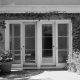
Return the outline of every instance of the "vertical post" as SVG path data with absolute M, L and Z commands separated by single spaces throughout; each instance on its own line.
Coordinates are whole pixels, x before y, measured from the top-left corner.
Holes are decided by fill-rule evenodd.
M 56 36 L 56 66 L 58 66 L 58 24 L 56 20 L 55 24 Z
M 5 23 L 6 23 L 5 26 L 6 26 L 5 33 L 5 50 L 9 50 L 9 21 L 6 20 Z
M 42 60 L 42 27 L 40 23 L 41 22 L 37 22 L 37 68 L 40 69 Z
M 24 39 L 23 37 L 24 35 L 23 34 L 24 30 L 23 32 L 24 27 L 22 23 L 21 21 L 20 32 L 21 36 L 20 34 L 21 44 L 21 66 L 23 69 L 23 59 L 24 53 L 23 50 L 24 52 L 23 47 L 23 43 Z
M 52 35 L 53 41 L 53 47 L 54 45 L 53 50 L 53 64 L 56 65 L 56 22 L 54 20 L 53 22 L 52 30 L 53 36 Z
M 69 54 L 72 54 L 72 22 L 70 20 L 69 27 Z

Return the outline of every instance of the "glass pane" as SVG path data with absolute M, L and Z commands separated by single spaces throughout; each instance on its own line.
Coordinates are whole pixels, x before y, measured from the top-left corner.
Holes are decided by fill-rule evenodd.
M 67 37 L 58 37 L 58 49 L 67 49 Z
M 20 24 L 10 24 L 10 35 L 13 36 L 20 36 Z
M 45 36 L 52 36 L 52 24 L 43 24 L 42 27 L 42 35 Z
M 26 24 L 25 27 L 25 37 L 30 37 L 35 36 L 35 24 Z
M 20 57 L 21 53 L 20 51 L 11 51 L 13 54 L 13 63 L 17 63 L 15 64 L 20 63 L 21 63 L 20 61 L 21 59 L 21 55 Z
M 16 55 L 18 56 L 14 56 L 15 61 L 16 60 L 20 60 L 20 55 Z
M 67 51 L 58 51 L 58 62 L 61 63 L 65 63 L 67 59 Z
M 58 36 L 67 36 L 68 34 L 68 24 L 58 24 Z
M 13 31 L 14 26 L 13 28 L 11 23 L 9 26 L 10 26 L 10 30 L 9 28 L 10 32 L 10 37 L 14 36 Z
M 20 64 L 21 62 L 21 58 L 20 45 L 20 24 L 10 24 L 10 28 L 9 26 L 10 30 L 9 28 L 10 32 L 10 41 L 9 39 L 10 43 L 10 50 L 14 53 L 13 58 L 13 64 Z
M 52 50 L 43 50 L 42 53 L 42 62 L 45 63 L 52 63 L 53 61 L 53 59 Z
M 35 49 L 35 38 L 25 38 L 25 49 Z
M 10 50 L 20 50 L 20 38 L 10 38 Z
M 35 63 L 35 50 L 26 50 L 25 53 L 25 62 L 28 63 Z
M 42 62 L 45 63 L 52 63 L 53 62 L 53 58 L 51 57 L 53 57 L 52 53 L 53 55 L 52 50 L 52 24 L 42 24 Z M 45 49 L 46 49 L 46 50 L 45 51 Z
M 42 40 L 42 49 L 52 49 L 52 37 L 43 37 Z
M 43 50 L 42 53 L 42 57 L 52 57 L 52 50 Z

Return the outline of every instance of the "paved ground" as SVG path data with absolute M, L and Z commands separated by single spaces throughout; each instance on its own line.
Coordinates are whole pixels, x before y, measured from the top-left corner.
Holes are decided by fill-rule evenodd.
M 0 72 L 0 80 L 80 80 L 80 75 L 79 75 L 76 73 L 71 72 L 64 70 L 56 70 L 58 71 L 52 70 L 25 70 L 21 71 L 12 71 L 11 73 L 5 74 L 1 74 Z

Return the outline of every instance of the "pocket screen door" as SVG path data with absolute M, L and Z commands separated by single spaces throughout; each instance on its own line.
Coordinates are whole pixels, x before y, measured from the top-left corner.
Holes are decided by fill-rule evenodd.
M 35 38 L 36 36 L 36 31 L 35 27 L 36 29 L 36 24 L 34 23 L 24 23 L 24 29 L 22 33 L 23 33 L 24 39 L 23 38 L 24 42 L 24 65 L 36 65 L 36 52 L 35 48 L 36 50 L 36 44 L 35 46 L 36 42 L 35 44 L 36 40 Z
M 21 62 L 21 49 L 20 51 L 21 43 L 20 45 L 21 41 L 20 43 L 21 40 L 20 35 L 21 37 L 20 32 L 20 24 L 10 24 L 9 29 L 10 34 L 9 32 L 10 35 L 9 40 L 10 38 L 9 42 L 10 40 L 10 50 L 13 54 L 13 64 L 20 64 Z

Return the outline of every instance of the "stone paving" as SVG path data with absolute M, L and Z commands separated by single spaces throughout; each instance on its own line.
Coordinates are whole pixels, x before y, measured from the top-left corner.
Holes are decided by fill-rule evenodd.
M 0 80 L 80 80 L 80 75 L 76 73 L 67 71 L 68 70 L 24 70 L 22 71 L 12 71 L 11 73 L 5 74 L 0 73 Z

